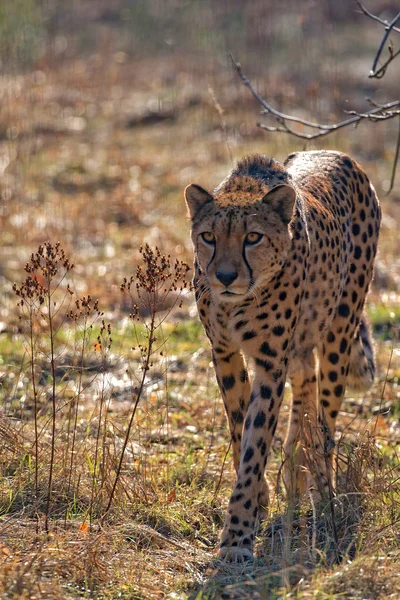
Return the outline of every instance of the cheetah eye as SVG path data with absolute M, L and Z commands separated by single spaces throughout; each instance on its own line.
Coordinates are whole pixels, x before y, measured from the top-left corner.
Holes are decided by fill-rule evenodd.
M 251 232 L 246 236 L 245 241 L 245 243 L 249 245 L 254 245 L 260 242 L 264 235 L 256 232 Z
M 203 232 L 201 235 L 202 238 L 205 243 L 210 244 L 215 244 L 216 239 L 214 234 L 211 232 Z

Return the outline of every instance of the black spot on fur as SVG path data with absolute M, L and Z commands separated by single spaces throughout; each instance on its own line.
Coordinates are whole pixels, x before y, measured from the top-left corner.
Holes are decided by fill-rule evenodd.
M 223 376 L 222 381 L 223 386 L 226 391 L 228 391 L 232 389 L 234 387 L 235 383 L 235 377 L 232 375 L 228 375 L 230 376 Z
M 245 463 L 250 461 L 254 454 L 254 451 L 252 447 L 248 447 L 243 457 L 243 462 Z
M 255 428 L 260 428 L 264 426 L 266 420 L 266 416 L 264 412 L 263 411 L 259 411 L 256 416 L 253 424 Z
M 260 347 L 260 352 L 267 356 L 271 357 L 275 357 L 278 355 L 277 354 L 276 350 L 272 349 L 267 341 L 265 341 Z
M 263 367 L 266 372 L 267 372 L 273 369 L 273 365 L 270 361 L 266 361 L 258 358 L 255 359 L 256 365 Z
M 243 335 L 243 341 L 249 340 L 254 338 L 257 337 L 257 333 L 253 330 L 252 330 L 245 332 Z
M 338 310 L 338 314 L 342 317 L 348 317 L 350 313 L 350 311 L 349 306 L 345 303 L 343 303 L 339 305 Z
M 332 364 L 336 365 L 339 361 L 339 357 L 337 353 L 331 353 L 328 355 L 328 359 Z
M 240 411 L 234 411 L 230 414 L 232 414 L 232 418 L 233 422 L 239 424 L 243 423 L 244 417 L 243 418 L 243 413 Z
M 260 394 L 263 399 L 270 399 L 272 394 L 272 388 L 266 385 L 261 385 L 260 388 Z
M 343 392 L 343 386 L 341 385 L 337 385 L 334 389 L 334 393 L 336 397 L 341 397 L 341 396 Z
M 285 331 L 285 329 L 283 326 L 279 325 L 277 326 L 275 326 L 272 330 L 273 334 L 277 336 L 282 336 Z

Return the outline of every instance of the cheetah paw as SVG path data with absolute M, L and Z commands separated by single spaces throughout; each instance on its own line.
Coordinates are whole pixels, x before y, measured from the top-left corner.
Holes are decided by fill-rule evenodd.
M 250 549 L 246 547 L 236 546 L 220 546 L 218 553 L 218 558 L 226 562 L 235 563 L 243 563 L 248 561 L 253 558 L 253 553 Z

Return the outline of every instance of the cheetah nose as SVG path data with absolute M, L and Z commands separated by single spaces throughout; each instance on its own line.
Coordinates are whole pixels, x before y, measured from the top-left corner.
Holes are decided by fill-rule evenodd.
M 217 279 L 224 285 L 228 287 L 237 279 L 238 275 L 238 273 L 234 271 L 217 271 L 216 274 Z

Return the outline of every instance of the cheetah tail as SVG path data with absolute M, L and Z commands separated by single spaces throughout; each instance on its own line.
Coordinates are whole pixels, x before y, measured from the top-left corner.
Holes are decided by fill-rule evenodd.
M 353 340 L 350 358 L 350 366 L 347 383 L 349 387 L 354 391 L 367 391 L 372 385 L 375 375 L 375 363 L 373 343 L 370 328 L 365 314 L 363 314 Z

